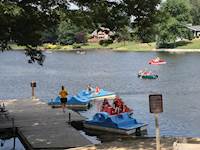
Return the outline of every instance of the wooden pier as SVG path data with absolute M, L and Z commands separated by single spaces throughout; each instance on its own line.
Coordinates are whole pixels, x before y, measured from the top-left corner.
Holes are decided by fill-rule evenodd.
M 65 113 L 60 109 L 53 109 L 43 102 L 36 100 L 27 99 L 25 100 L 18 100 L 14 101 L 6 102 L 6 107 L 9 111 L 9 119 L 3 117 L 5 116 L 0 116 L 0 130 L 7 128 L 13 128 L 13 122 L 11 118 L 14 118 L 14 126 L 17 127 L 17 132 L 28 150 L 29 149 L 63 149 L 79 147 L 90 145 L 93 144 L 77 130 L 69 124 L 69 113 L 71 117 L 71 121 L 82 121 L 86 119 L 77 113 L 71 110 L 67 109 Z

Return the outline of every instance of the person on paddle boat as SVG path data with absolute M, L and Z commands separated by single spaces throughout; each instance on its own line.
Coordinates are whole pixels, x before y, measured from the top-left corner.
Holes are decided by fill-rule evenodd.
M 114 100 L 113 105 L 114 103 L 115 113 L 117 113 L 117 114 L 122 112 L 124 103 L 120 97 L 118 95 Z
M 66 106 L 68 93 L 66 89 L 65 89 L 63 85 L 61 87 L 61 91 L 59 93 L 61 104 L 63 111 L 64 112 L 65 112 L 65 108 Z
M 134 109 L 130 109 L 127 105 L 123 104 L 122 112 L 132 112 L 133 110 Z
M 110 109 L 108 108 L 112 108 L 110 104 L 109 103 L 107 98 L 105 98 L 103 102 L 101 107 L 101 111 L 106 111 L 106 112 Z M 111 113 L 113 112 L 108 112 Z
M 159 62 L 160 60 L 159 56 L 158 58 L 157 56 L 154 60 L 154 62 Z
M 98 94 L 100 92 L 100 88 L 97 86 L 96 85 L 95 93 Z
M 92 84 L 88 84 L 87 89 L 88 92 L 90 93 L 94 92 L 94 90 L 91 85 Z
M 145 70 L 140 70 L 138 73 L 139 75 L 143 75 L 144 71 Z

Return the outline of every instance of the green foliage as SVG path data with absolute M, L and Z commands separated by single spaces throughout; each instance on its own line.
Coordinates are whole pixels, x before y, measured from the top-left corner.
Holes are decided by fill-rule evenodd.
M 77 23 L 80 24 L 80 20 L 82 21 L 81 26 L 84 26 L 85 28 L 89 28 L 93 30 L 99 27 L 103 26 L 111 29 L 112 30 L 116 30 L 128 23 L 128 17 L 124 12 L 123 8 L 121 7 L 121 3 L 119 3 L 116 1 L 103 0 L 99 1 L 99 0 L 88 1 L 78 0 L 74 0 L 74 3 L 78 5 L 80 8 L 76 13 L 77 15 L 71 17 L 72 20 Z
M 151 39 L 155 39 L 155 32 L 156 34 L 155 23 L 159 22 L 158 21 L 157 16 L 159 12 L 158 7 L 159 3 L 160 5 L 161 0 L 137 0 L 139 1 L 133 0 L 123 0 L 122 2 L 123 8 L 125 12 L 131 19 L 132 16 L 132 20 L 131 24 L 134 31 L 134 33 L 141 42 L 149 42 L 153 40 Z
M 191 9 L 190 5 L 188 0 L 169 0 L 164 3 L 161 6 L 160 22 L 158 25 L 159 33 L 158 32 L 157 44 L 159 48 L 162 45 L 167 45 L 167 43 L 175 43 L 176 39 L 179 38 L 189 38 L 188 35 L 188 29 L 184 26 L 187 24 L 191 22 L 192 21 L 190 13 Z
M 23 45 L 27 47 L 28 48 L 26 51 L 27 56 L 30 56 L 31 60 L 28 62 L 34 62 L 35 60 L 39 62 L 41 65 L 44 60 L 43 54 L 41 54 L 41 52 L 36 50 L 36 47 L 42 43 L 41 39 L 42 35 L 42 32 L 50 28 L 58 23 L 59 19 L 59 18 L 56 12 L 56 8 L 60 5 L 64 5 L 63 1 L 59 1 L 59 3 L 55 0 L 46 1 L 46 0 L 37 1 L 33 0 L 27 0 L 29 1 L 21 0 L 8 0 L 4 1 L 0 1 L 0 19 L 1 20 L 0 25 L 0 48 L 2 49 L 6 49 L 9 41 L 15 42 L 19 45 Z M 64 4 L 67 5 L 67 3 Z
M 127 26 L 122 27 L 124 28 L 119 29 L 119 31 L 117 31 L 116 35 L 115 35 L 117 39 L 119 42 L 122 41 L 126 41 L 131 40 L 131 30 L 130 32 L 131 29 Z
M 99 44 L 103 46 L 108 46 L 108 45 L 113 43 L 113 40 L 111 39 L 107 39 L 109 40 L 103 40 L 99 41 Z
M 70 21 L 61 21 L 58 28 L 58 41 L 60 44 L 71 45 L 75 42 L 75 34 L 78 30 L 77 27 L 72 25 Z
M 192 9 L 191 13 L 194 26 L 195 25 L 200 25 L 200 1 L 198 0 L 190 0 L 191 5 Z

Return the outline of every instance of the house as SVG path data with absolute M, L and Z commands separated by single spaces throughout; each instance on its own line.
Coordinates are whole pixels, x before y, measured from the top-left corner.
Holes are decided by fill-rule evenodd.
M 193 26 L 191 25 L 187 25 L 186 27 L 193 32 L 195 38 L 199 38 L 200 36 L 200 25 Z
M 101 27 L 99 28 L 94 31 L 93 32 L 91 35 L 91 36 L 88 40 L 88 42 L 94 42 L 92 43 L 98 42 L 102 40 L 108 40 L 110 37 L 111 36 L 115 34 L 111 31 L 110 30 L 109 28 Z

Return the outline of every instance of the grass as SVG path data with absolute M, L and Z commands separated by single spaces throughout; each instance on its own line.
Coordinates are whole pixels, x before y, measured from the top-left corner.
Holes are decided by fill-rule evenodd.
M 139 43 L 131 41 L 127 41 L 127 42 L 114 43 L 108 46 L 110 48 L 111 48 L 116 51 L 150 51 L 154 49 L 155 49 L 155 43 Z
M 177 46 L 176 49 L 200 49 L 200 39 L 195 39 L 189 42 L 184 45 Z
M 156 45 L 154 41 L 154 43 L 141 43 L 133 41 L 128 41 L 124 42 L 116 42 L 111 44 L 107 46 L 103 46 L 98 44 L 99 43 L 88 43 L 84 45 L 79 44 L 71 45 L 66 45 L 52 44 L 48 43 L 41 46 L 37 48 L 41 49 L 45 49 L 53 51 L 70 51 L 74 49 L 74 47 L 81 46 L 82 49 L 111 49 L 114 51 L 151 51 L 156 49 Z M 191 41 L 180 41 L 176 43 L 176 48 L 174 49 L 200 49 L 200 39 L 195 39 Z M 18 46 L 15 44 L 10 44 L 11 48 L 17 50 L 23 49 L 26 47 L 22 46 Z

